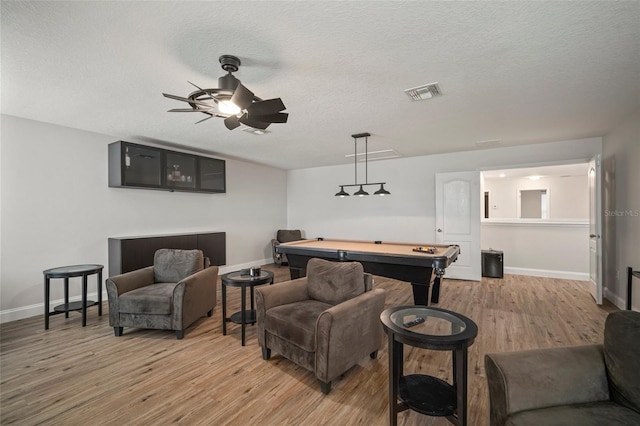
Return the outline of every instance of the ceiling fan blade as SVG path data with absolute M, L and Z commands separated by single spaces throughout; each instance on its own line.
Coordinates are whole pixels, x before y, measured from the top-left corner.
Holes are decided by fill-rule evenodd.
M 168 112 L 198 112 L 207 113 L 208 110 L 206 109 L 202 109 L 184 108 L 176 108 L 168 110 Z
M 231 102 L 238 106 L 242 110 L 247 109 L 251 104 L 252 106 L 253 99 L 255 95 L 241 83 L 239 83 L 234 92 L 231 98 Z
M 280 98 L 276 98 L 267 100 L 255 102 L 246 108 L 248 113 L 252 115 L 264 115 L 273 114 L 286 109 L 285 105 Z
M 264 122 L 275 123 L 286 123 L 288 118 L 288 113 L 274 113 L 276 114 L 258 115 L 250 114 L 249 117 L 256 120 Z
M 203 119 L 196 122 L 195 124 L 198 124 L 209 119 L 213 117 L 213 115 L 209 115 L 209 116 Z
M 186 81 L 190 84 L 201 91 L 205 92 L 205 90 L 193 83 L 189 81 Z
M 271 123 L 268 122 L 260 121 L 249 118 L 247 114 L 245 114 L 239 118 L 240 123 L 244 124 L 247 126 L 254 128 L 263 130 L 267 128 Z
M 240 124 L 239 120 L 237 116 L 230 116 L 226 118 L 225 117 L 224 123 L 226 127 L 230 130 L 232 130 L 240 126 Z
M 214 108 L 214 106 L 208 103 L 203 102 L 198 100 L 191 99 L 169 94 L 163 93 L 163 97 L 164 96 L 168 98 L 185 102 L 191 103 L 202 106 L 205 106 L 209 108 Z

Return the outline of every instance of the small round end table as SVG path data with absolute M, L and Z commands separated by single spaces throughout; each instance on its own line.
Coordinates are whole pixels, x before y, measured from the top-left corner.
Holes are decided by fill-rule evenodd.
M 237 271 L 228 273 L 221 276 L 222 289 L 222 299 L 223 335 L 226 335 L 227 330 L 226 323 L 231 322 L 241 325 L 241 344 L 245 347 L 245 328 L 246 324 L 255 324 L 256 320 L 256 313 L 254 305 L 254 287 L 260 285 L 268 283 L 273 285 L 274 275 L 272 271 L 261 270 L 259 276 L 252 276 L 248 273 L 244 273 L 244 271 Z M 241 287 L 241 310 L 231 315 L 231 317 L 227 317 L 226 310 L 226 290 L 227 286 L 236 287 Z M 250 287 L 250 310 L 246 310 L 246 288 Z
M 69 311 L 82 311 L 82 327 L 86 326 L 86 308 L 97 304 L 99 316 L 102 316 L 102 275 L 103 265 L 93 264 L 85 264 L 59 267 L 48 269 L 43 271 L 44 277 L 45 302 L 44 313 L 45 330 L 49 329 L 49 316 L 54 314 L 65 313 L 65 317 L 69 318 Z M 64 283 L 65 303 L 55 307 L 53 313 L 49 311 L 50 288 L 50 278 L 64 278 Z M 69 303 L 69 278 L 82 276 L 82 301 Z M 98 302 L 91 301 L 87 301 L 87 276 L 93 274 L 97 274 L 97 294 Z
M 383 311 L 380 318 L 384 329 L 388 336 L 389 364 L 389 405 L 390 425 L 397 425 L 397 413 L 407 409 L 411 409 L 422 414 L 433 416 L 444 416 L 452 423 L 459 426 L 467 425 L 467 348 L 472 345 L 478 332 L 477 325 L 470 319 L 460 314 L 440 308 L 421 306 L 399 306 Z M 434 350 L 452 350 L 453 385 L 433 376 L 419 374 L 403 375 L 403 348 L 404 344 L 416 347 Z

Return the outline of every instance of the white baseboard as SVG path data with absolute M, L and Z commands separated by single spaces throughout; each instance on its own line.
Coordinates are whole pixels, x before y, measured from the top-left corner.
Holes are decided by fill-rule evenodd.
M 14 308 L 4 310 L 0 311 L 0 323 L 4 323 L 36 316 L 44 316 L 44 300 L 42 303 Z M 227 265 L 219 267 L 219 275 L 234 271 L 251 267 L 273 263 L 273 258 L 265 259 L 267 258 L 251 262 L 235 265 Z M 50 308 L 64 303 L 64 299 L 50 301 Z M 87 298 L 90 300 L 97 300 L 97 292 L 87 293 Z M 70 302 L 81 301 L 81 296 L 73 296 L 69 298 Z M 106 289 L 103 292 L 103 302 L 108 300 Z
M 505 267 L 504 270 L 505 273 L 517 275 L 523 275 L 541 277 L 561 279 L 567 279 L 583 281 L 589 281 L 589 274 L 576 272 L 548 270 L 524 268 L 509 267 Z
M 617 307 L 622 310 L 626 310 L 626 300 L 612 292 L 608 288 L 604 288 L 604 297 Z M 631 309 L 635 311 L 640 311 L 640 307 L 636 306 L 632 304 Z
M 40 316 L 44 316 L 44 302 L 41 303 L 0 311 L 0 323 L 4 323 L 18 320 L 40 315 Z M 50 300 L 50 307 L 52 308 L 59 305 L 64 304 L 64 299 Z M 90 300 L 97 301 L 97 292 L 87 293 L 87 299 Z M 82 300 L 81 296 L 72 296 L 68 298 L 70 302 L 80 301 Z M 106 290 L 104 290 L 102 298 L 103 302 L 108 300 Z

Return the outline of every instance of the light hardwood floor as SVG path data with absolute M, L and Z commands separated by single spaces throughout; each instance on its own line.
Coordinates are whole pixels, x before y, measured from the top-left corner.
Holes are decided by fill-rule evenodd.
M 26 425 L 162 425 L 166 424 L 203 425 L 388 425 L 388 362 L 386 341 L 376 361 L 367 357 L 336 381 L 329 396 L 323 395 L 313 375 L 276 354 L 268 361 L 262 360 L 254 327 L 247 327 L 247 346 L 240 346 L 240 327 L 230 323 L 227 336 L 222 335 L 220 284 L 218 279 L 218 305 L 212 318 L 203 318 L 187 330 L 183 340 L 176 340 L 173 332 L 125 328 L 123 337 L 115 337 L 109 324 L 106 302 L 103 317 L 98 317 L 96 307 L 89 309 L 87 327 L 82 327 L 80 313 L 72 313 L 68 320 L 61 315 L 51 317 L 50 330 L 44 331 L 42 316 L 3 324 L 0 328 L 0 423 Z M 480 282 L 444 280 L 439 306 L 467 315 L 478 324 L 479 334 L 469 353 L 469 425 L 488 425 L 488 397 L 483 361 L 485 353 L 601 342 L 606 314 L 617 309 L 609 303 L 600 307 L 594 304 L 584 282 L 508 275 L 503 279 L 484 279 Z M 450 353 L 405 347 L 405 374 L 420 372 L 451 380 Z M 386 307 L 411 304 L 412 294 L 408 284 L 376 276 L 376 285 L 387 290 Z M 448 425 L 447 420 L 405 411 L 398 415 L 399 425 Z M 229 288 L 229 313 L 239 309 L 239 290 Z M 288 269 L 266 264 L 265 269 L 274 270 L 277 282 L 288 280 Z

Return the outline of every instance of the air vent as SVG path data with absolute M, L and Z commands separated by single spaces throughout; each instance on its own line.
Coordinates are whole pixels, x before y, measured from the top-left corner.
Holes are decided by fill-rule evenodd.
M 437 82 L 408 89 L 405 90 L 405 93 L 414 101 L 430 99 L 434 97 L 442 96 L 442 93 L 440 87 Z

